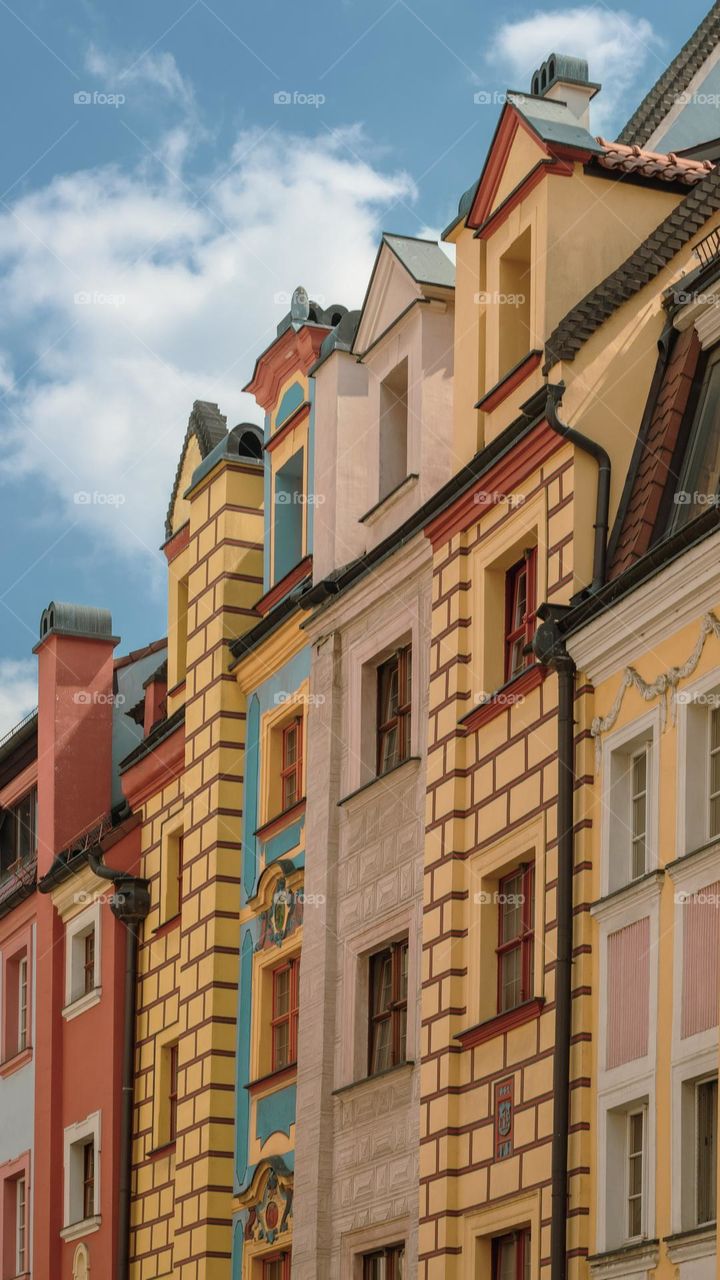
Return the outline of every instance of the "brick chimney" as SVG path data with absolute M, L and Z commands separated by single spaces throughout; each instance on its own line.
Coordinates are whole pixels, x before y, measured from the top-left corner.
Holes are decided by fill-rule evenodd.
M 53 601 L 43 612 L 40 625 L 40 639 L 34 650 L 38 657 L 38 876 L 47 873 L 55 856 L 80 834 L 94 825 L 111 810 L 113 687 L 113 651 L 118 641 L 113 635 L 110 611 Z
M 589 81 L 588 63 L 584 59 L 570 55 L 551 53 L 548 57 L 533 74 L 531 82 L 531 91 L 533 95 L 543 97 L 564 103 L 575 118 L 577 125 L 589 131 L 589 102 L 601 88 L 600 84 Z

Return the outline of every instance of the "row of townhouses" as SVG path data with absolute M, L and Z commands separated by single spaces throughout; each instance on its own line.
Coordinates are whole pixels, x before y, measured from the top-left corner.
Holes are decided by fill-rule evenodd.
M 39 619 L 37 709 L 0 742 L 0 1280 L 639 1280 L 716 1280 L 720 914 L 720 358 L 720 3 L 716 4 L 613 142 L 592 134 L 589 104 L 599 90 L 582 59 L 550 53 L 526 91 L 508 91 L 486 159 L 440 243 L 383 234 L 361 310 L 315 303 L 301 287 L 247 383 L 265 422 L 231 427 L 215 403 L 194 403 L 172 485 L 163 544 L 168 580 L 168 637 L 121 657 L 107 610 L 52 602 Z

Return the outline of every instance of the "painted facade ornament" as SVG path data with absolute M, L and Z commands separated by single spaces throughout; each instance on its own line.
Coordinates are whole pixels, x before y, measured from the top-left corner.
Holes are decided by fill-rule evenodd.
M 90 1273 L 89 1251 L 86 1243 L 79 1243 L 76 1248 L 73 1257 L 72 1272 L 73 1280 L 88 1280 Z
M 285 876 L 281 876 L 277 882 L 270 905 L 260 916 L 260 935 L 255 949 L 259 951 L 272 946 L 279 946 L 302 924 L 304 900 L 302 890 L 294 891 L 289 888 Z
M 307 292 L 302 286 L 298 286 L 293 292 L 291 300 L 291 321 L 294 327 L 299 327 L 307 321 L 309 317 L 310 309 L 309 297 Z
M 283 1175 L 270 1167 L 259 1202 L 250 1208 L 245 1228 L 245 1240 L 270 1244 L 275 1243 L 279 1236 L 288 1231 L 292 1215 L 293 1188 L 291 1175 Z
M 501 1160 L 507 1158 L 512 1155 L 514 1147 L 514 1081 L 512 1077 L 495 1083 L 494 1090 L 495 1150 L 495 1160 Z
M 591 734 L 595 741 L 595 756 L 596 770 L 600 771 L 602 751 L 601 735 L 612 729 L 618 718 L 628 688 L 635 688 L 643 699 L 648 702 L 659 699 L 661 731 L 667 727 L 667 695 L 670 694 L 670 722 L 675 725 L 677 714 L 677 705 L 680 700 L 677 687 L 682 679 L 686 679 L 693 674 L 698 665 L 708 638 L 711 634 L 720 640 L 720 621 L 712 611 L 703 616 L 697 641 L 690 655 L 682 665 L 673 667 L 657 676 L 652 682 L 646 682 L 631 665 L 625 668 L 616 696 L 606 716 L 594 718 L 591 725 Z

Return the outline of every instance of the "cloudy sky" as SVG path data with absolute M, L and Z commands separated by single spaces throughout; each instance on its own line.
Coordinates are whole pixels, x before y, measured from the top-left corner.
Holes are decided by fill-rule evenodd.
M 163 516 L 192 401 L 198 397 L 218 402 L 230 424 L 260 415 L 242 389 L 299 282 L 315 297 L 352 306 L 361 301 L 381 229 L 417 235 L 436 234 L 453 216 L 460 193 L 478 176 L 506 87 L 527 88 L 532 70 L 553 49 L 583 55 L 604 91 L 594 104 L 593 130 L 612 136 L 706 11 L 710 0 L 660 8 L 644 3 L 556 8 L 513 2 L 498 6 L 458 0 L 314 0 L 311 5 L 279 0 L 244 6 L 225 0 L 128 0 L 121 6 L 106 0 L 0 0 L 1 94 L 4 98 L 0 225 L 0 734 L 34 704 L 34 660 L 30 655 L 42 609 L 52 598 L 109 606 L 124 651 L 159 637 L 165 630 Z

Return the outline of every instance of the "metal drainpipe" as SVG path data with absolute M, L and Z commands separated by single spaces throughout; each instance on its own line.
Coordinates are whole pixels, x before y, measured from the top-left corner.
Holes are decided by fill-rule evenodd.
M 116 1280 L 130 1280 L 130 1218 L 133 1116 L 137 962 L 140 925 L 147 915 L 150 907 L 150 898 L 147 881 L 106 866 L 92 849 L 88 854 L 88 860 L 94 873 L 99 877 L 112 882 L 115 889 L 110 905 L 113 914 L 127 929 L 125 967 L 123 1053 L 120 1144 L 119 1192 Z
M 558 627 L 558 618 L 563 612 L 545 604 L 537 611 L 542 620 L 533 640 L 533 649 L 537 659 L 558 673 L 558 788 L 557 811 L 557 952 L 555 968 L 555 1049 L 553 1063 L 553 1086 L 554 1104 L 551 1167 L 551 1280 L 567 1280 L 568 1154 L 570 1107 L 570 1064 L 572 1004 L 574 818 L 574 709 L 575 665 L 566 649 Z
M 607 451 L 595 441 L 560 420 L 557 410 L 565 391 L 565 384 L 562 380 L 559 384 L 547 384 L 546 418 L 551 428 L 558 434 L 576 445 L 582 450 L 594 458 L 598 465 L 598 481 L 597 488 L 593 566 L 592 593 L 597 591 L 605 584 L 607 547 L 609 527 L 609 514 L 611 463 Z

